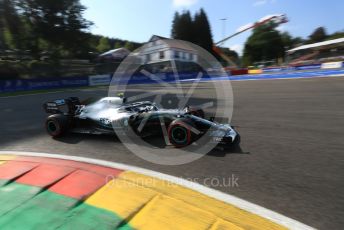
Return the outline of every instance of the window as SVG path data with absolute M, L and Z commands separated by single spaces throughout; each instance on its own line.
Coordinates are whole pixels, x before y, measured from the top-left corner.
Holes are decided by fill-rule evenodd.
M 146 63 L 150 61 L 151 61 L 151 55 L 150 54 L 146 54 Z
M 159 53 L 159 57 L 160 59 L 164 59 L 165 58 L 165 54 L 164 51 L 160 51 Z
M 190 53 L 189 56 L 189 58 L 192 62 L 193 58 L 193 54 Z
M 174 51 L 174 58 L 175 58 L 179 59 L 180 57 L 180 52 L 178 51 Z

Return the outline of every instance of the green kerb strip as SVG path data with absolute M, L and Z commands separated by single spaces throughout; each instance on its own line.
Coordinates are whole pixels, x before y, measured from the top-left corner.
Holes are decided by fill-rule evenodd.
M 18 207 L 27 201 L 31 199 L 37 194 L 38 194 L 41 189 L 37 187 L 27 186 L 15 183 L 12 183 L 5 186 L 1 186 L 0 189 L 0 220 L 3 215 L 12 210 Z M 5 182 L 7 181 L 0 180 L 0 185 L 2 183 L 1 182 Z
M 1 229 L 74 229 L 81 229 L 85 230 L 90 229 L 132 229 L 123 219 L 114 213 L 83 203 L 78 202 L 78 200 L 51 192 L 46 190 L 40 193 L 41 188 L 16 183 L 12 183 L 5 186 L 0 187 L 0 223 Z

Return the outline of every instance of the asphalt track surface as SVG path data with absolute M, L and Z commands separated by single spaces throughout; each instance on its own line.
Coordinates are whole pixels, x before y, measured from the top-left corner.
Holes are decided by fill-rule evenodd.
M 232 82 L 234 97 L 234 109 L 232 124 L 236 126 L 242 137 L 241 151 L 231 152 L 215 151 L 194 162 L 177 166 L 166 166 L 149 163 L 127 150 L 125 146 L 113 137 L 72 134 L 57 140 L 51 138 L 44 132 L 44 121 L 46 116 L 43 112 L 41 105 L 45 101 L 72 96 L 84 98 L 92 96 L 107 96 L 107 89 L 87 89 L 45 94 L 0 98 L 1 127 L 0 132 L 0 149 L 44 152 L 88 157 L 124 163 L 158 171 L 187 179 L 203 184 L 206 178 L 217 178 L 221 181 L 235 175 L 238 179 L 238 187 L 214 186 L 214 188 L 236 196 L 270 209 L 319 229 L 342 229 L 344 225 L 344 158 L 344 77 L 332 77 L 330 78 L 318 78 L 278 80 L 243 81 Z M 197 97 L 202 103 L 213 96 L 208 83 L 201 83 L 202 90 Z M 150 87 L 142 86 L 129 90 L 132 94 L 150 91 Z

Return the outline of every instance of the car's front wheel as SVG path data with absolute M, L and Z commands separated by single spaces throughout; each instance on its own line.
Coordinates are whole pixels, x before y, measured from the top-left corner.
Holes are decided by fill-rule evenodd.
M 174 146 L 178 148 L 181 148 L 189 145 L 192 141 L 192 136 L 190 128 L 188 126 L 191 124 L 186 124 L 188 123 L 182 121 L 176 120 L 176 121 L 171 123 L 168 129 L 168 135 L 170 143 Z

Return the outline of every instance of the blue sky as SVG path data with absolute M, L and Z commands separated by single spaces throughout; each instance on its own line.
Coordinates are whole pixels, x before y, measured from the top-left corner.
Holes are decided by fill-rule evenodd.
M 203 7 L 207 14 L 211 26 L 214 42 L 221 40 L 223 33 L 223 22 L 219 19 L 227 18 L 225 25 L 226 36 L 232 34 L 240 27 L 249 23 L 252 23 L 267 15 L 276 14 L 286 14 L 289 19 L 288 23 L 284 24 L 278 29 L 288 31 L 294 36 L 307 37 L 316 27 L 325 26 L 329 33 L 344 29 L 344 0 L 268 0 L 242 0 L 238 1 L 230 0 L 82 0 L 80 2 L 88 8 L 84 15 L 88 19 L 96 24 L 90 29 L 92 33 L 139 42 L 144 42 L 148 40 L 152 34 L 168 37 L 170 36 L 171 26 L 172 21 L 175 11 L 189 10 L 193 13 Z M 251 32 L 244 32 L 244 33 L 226 42 L 224 45 L 240 52 L 247 38 Z

